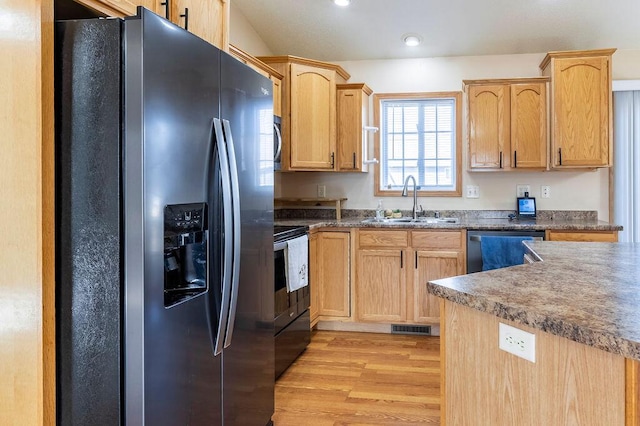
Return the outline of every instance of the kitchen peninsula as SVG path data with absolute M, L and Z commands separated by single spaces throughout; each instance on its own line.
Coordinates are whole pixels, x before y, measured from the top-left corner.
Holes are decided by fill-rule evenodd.
M 502 269 L 433 281 L 427 284 L 428 292 L 441 298 L 442 424 L 527 424 L 640 425 L 639 415 L 640 308 L 640 245 L 628 244 L 550 242 L 526 242 L 527 250 L 539 262 Z M 499 322 L 535 334 L 535 363 L 499 349 Z

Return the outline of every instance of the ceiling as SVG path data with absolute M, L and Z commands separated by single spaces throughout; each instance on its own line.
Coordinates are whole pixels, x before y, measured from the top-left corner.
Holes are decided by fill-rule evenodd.
M 335 6 L 331 0 L 233 0 L 233 5 L 240 10 L 275 55 L 293 55 L 327 61 L 508 54 L 539 53 L 556 50 L 593 49 L 614 47 L 620 49 L 640 49 L 640 0 L 634 0 L 394 0 L 355 0 L 347 7 Z M 410 48 L 403 44 L 401 38 L 405 33 L 418 33 L 423 40 L 419 46 Z

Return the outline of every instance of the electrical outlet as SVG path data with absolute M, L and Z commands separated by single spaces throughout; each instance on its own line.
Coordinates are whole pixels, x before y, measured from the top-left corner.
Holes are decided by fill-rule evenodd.
M 541 186 L 541 198 L 550 198 L 550 186 Z
M 525 197 L 525 193 L 529 193 L 530 195 L 530 185 L 526 184 L 518 184 L 516 187 L 517 193 L 517 197 Z
M 502 323 L 499 323 L 499 348 L 505 351 L 534 363 L 535 363 L 535 334 L 530 333 Z
M 321 198 L 325 198 L 326 196 L 326 186 L 324 185 L 319 185 L 321 184 L 317 185 L 317 197 Z
M 469 198 L 479 198 L 479 186 L 471 185 L 467 185 L 466 190 L 466 197 Z

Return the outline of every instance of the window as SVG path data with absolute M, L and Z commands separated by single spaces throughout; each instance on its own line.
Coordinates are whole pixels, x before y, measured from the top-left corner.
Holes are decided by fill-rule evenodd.
M 400 195 L 406 178 L 411 175 L 415 178 L 418 186 L 418 193 L 422 196 L 461 196 L 461 92 L 445 92 L 440 93 L 388 94 L 378 94 L 374 96 L 375 120 L 380 129 L 376 139 L 376 156 L 381 162 L 376 166 L 374 194 L 387 196 Z

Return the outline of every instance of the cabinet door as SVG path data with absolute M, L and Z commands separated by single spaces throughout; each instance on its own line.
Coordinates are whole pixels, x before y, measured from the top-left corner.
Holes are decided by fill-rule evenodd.
M 354 88 L 347 84 L 345 89 L 338 85 L 337 94 L 337 150 L 338 154 L 337 165 L 337 169 L 341 171 L 362 171 L 363 167 L 362 163 L 363 157 L 363 127 L 368 117 L 368 113 L 369 95 L 362 91 L 364 87 Z
M 317 233 L 309 234 L 309 276 L 310 298 L 310 310 L 309 308 L 311 327 L 313 327 L 317 321 L 318 315 L 318 309 L 319 279 L 318 275 L 319 267 L 317 247 Z
M 509 166 L 509 160 L 508 150 L 509 144 L 510 94 L 509 85 L 471 85 L 468 89 L 468 106 L 469 164 L 471 169 L 501 169 Z
M 406 280 L 405 276 L 406 250 L 396 249 L 387 250 L 358 250 L 357 261 L 357 316 L 359 321 L 386 322 L 404 322 L 406 318 Z
M 326 316 L 349 317 L 350 313 L 350 234 L 346 232 L 319 232 L 318 236 L 317 257 L 318 293 L 318 314 Z
M 169 0 L 171 9 L 170 13 L 171 21 L 184 28 L 222 50 L 229 51 L 228 40 L 229 4 L 228 0 Z
M 335 71 L 292 63 L 291 68 L 290 151 L 290 165 L 291 169 L 320 170 L 333 170 L 335 162 L 336 130 L 336 90 Z
M 510 136 L 512 168 L 545 169 L 547 165 L 547 114 L 546 83 L 524 83 L 510 85 L 511 97 L 511 132 Z
M 428 293 L 426 283 L 431 280 L 441 279 L 464 274 L 464 253 L 460 251 L 436 251 L 414 250 L 413 289 L 413 297 L 409 299 L 413 301 L 413 321 L 425 323 L 439 323 L 440 317 L 440 298 L 439 298 Z
M 609 57 L 596 56 L 596 57 L 556 59 L 552 71 L 552 109 L 553 119 L 552 142 L 553 167 L 594 167 L 610 165 L 610 134 L 611 88 L 609 64 Z
M 84 5 L 92 9 L 111 17 L 124 17 L 136 15 L 137 6 L 143 6 L 152 11 L 160 14 L 164 16 L 162 11 L 159 12 L 159 3 L 155 0 L 75 0 L 76 2 Z

